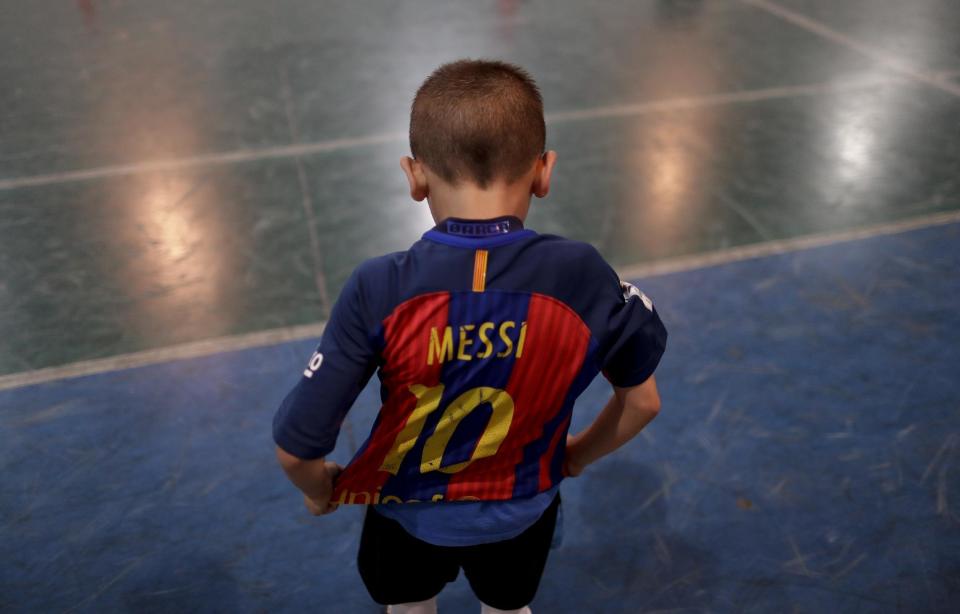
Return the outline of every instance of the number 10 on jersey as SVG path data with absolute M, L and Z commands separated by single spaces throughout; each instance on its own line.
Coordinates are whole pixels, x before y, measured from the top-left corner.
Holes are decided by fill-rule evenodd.
M 478 387 L 466 391 L 444 408 L 434 431 L 425 441 L 420 466 L 420 472 L 439 471 L 452 474 L 461 471 L 476 460 L 495 455 L 506 436 L 513 420 L 514 401 L 505 390 L 489 387 Z M 422 433 L 428 416 L 439 409 L 445 386 L 441 384 L 433 387 L 413 385 L 408 388 L 417 398 L 417 403 L 381 465 L 379 469 L 396 475 L 406 455 L 415 445 Z M 485 402 L 492 406 L 492 414 L 470 458 L 465 461 L 441 467 L 442 457 L 457 427 L 464 418 Z

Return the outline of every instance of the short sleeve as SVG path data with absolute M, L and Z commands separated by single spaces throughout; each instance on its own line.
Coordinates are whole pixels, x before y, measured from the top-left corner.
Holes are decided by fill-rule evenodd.
M 333 450 L 343 419 L 376 368 L 378 351 L 376 323 L 368 312 L 359 273 L 355 271 L 345 285 L 326 325 L 319 346 L 307 362 L 298 382 L 282 402 L 273 419 L 273 437 L 276 444 L 291 455 L 304 459 L 313 459 L 325 456 Z
M 610 268 L 601 295 L 609 306 L 604 335 L 601 344 L 603 351 L 601 362 L 603 373 L 615 387 L 632 387 L 643 383 L 654 373 L 666 348 L 667 332 L 651 300 L 641 291 L 631 284 L 621 281 Z

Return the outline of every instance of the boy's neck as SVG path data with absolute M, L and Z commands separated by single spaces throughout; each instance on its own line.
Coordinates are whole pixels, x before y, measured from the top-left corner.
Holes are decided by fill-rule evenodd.
M 472 219 L 489 219 L 506 216 L 512 216 L 524 221 L 529 210 L 531 194 L 528 186 L 517 184 L 496 183 L 483 189 L 472 183 L 464 182 L 454 186 L 450 185 L 432 186 L 428 199 L 432 215 L 437 223 L 449 218 Z

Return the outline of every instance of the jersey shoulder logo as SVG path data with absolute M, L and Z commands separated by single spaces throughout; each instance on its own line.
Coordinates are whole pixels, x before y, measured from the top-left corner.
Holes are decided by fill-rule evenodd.
M 628 301 L 633 297 L 638 297 L 644 305 L 649 311 L 653 311 L 653 301 L 635 286 L 627 282 L 622 281 L 620 282 L 624 300 Z

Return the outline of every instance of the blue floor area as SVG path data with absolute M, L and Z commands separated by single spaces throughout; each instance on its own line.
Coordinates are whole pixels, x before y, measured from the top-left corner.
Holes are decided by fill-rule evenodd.
M 577 479 L 564 482 L 564 542 L 552 555 L 533 610 L 540 612 L 638 612 L 667 610 L 733 612 L 960 612 L 960 232 L 960 223 L 648 279 L 639 284 L 655 300 L 672 337 L 659 374 L 663 413 L 642 436 Z M 350 507 L 325 518 L 310 517 L 274 462 L 270 432 L 273 409 L 299 375 L 314 343 L 298 342 L 0 392 L 0 524 L 0 610 L 18 611 L 379 612 L 362 587 L 354 564 L 362 510 Z M 333 456 L 342 463 L 363 438 L 377 406 L 375 389 L 367 387 Z M 441 595 L 441 609 L 451 613 L 478 610 L 462 578 Z M 585 425 L 605 399 L 604 384 L 595 381 L 577 404 L 575 428 Z

